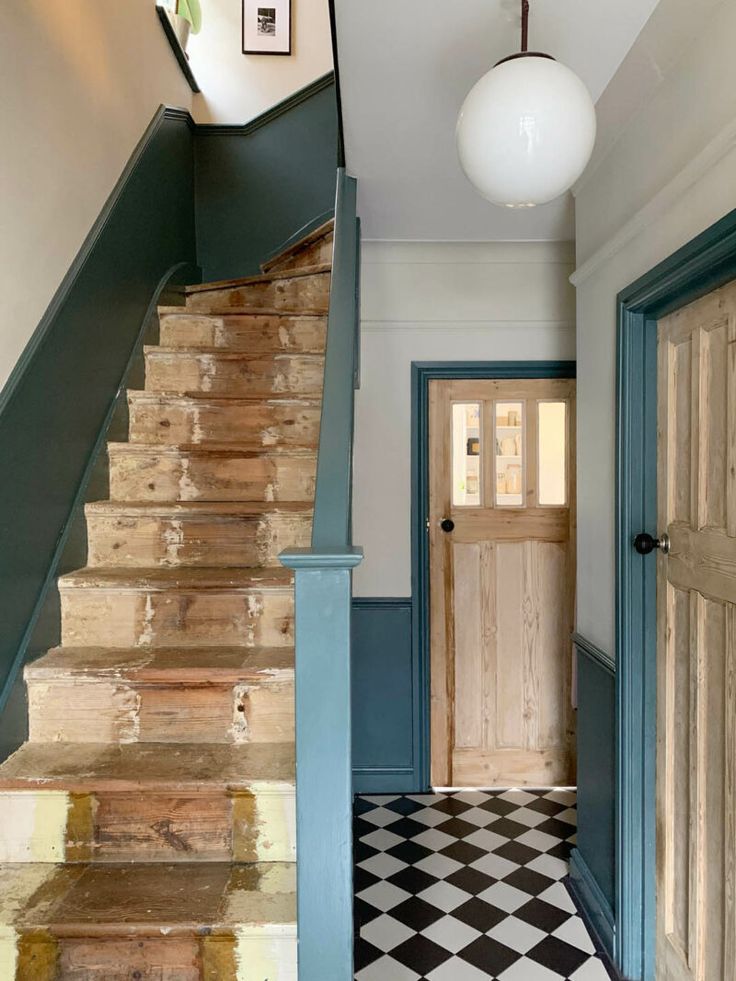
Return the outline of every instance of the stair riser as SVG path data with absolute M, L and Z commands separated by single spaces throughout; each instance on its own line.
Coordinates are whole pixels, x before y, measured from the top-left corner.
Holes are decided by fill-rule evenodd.
M 164 445 L 216 443 L 238 443 L 246 445 L 267 447 L 276 446 L 312 447 L 317 445 L 320 425 L 320 407 L 318 403 L 309 404 L 269 402 L 241 404 L 209 403 L 205 401 L 170 398 L 157 401 L 155 395 L 144 399 L 137 398 L 130 401 L 130 442 L 156 443 Z
M 216 934 L 199 937 L 173 936 L 164 939 L 148 936 L 129 938 L 97 936 L 92 939 L 81 937 L 57 939 L 36 931 L 17 939 L 18 963 L 17 981 L 128 981 L 204 981 L 262 981 L 297 981 L 297 936 L 257 936 L 251 928 L 244 928 L 250 935 L 242 937 L 236 927 L 231 936 Z
M 186 453 L 118 453 L 110 449 L 110 495 L 113 500 L 160 502 L 169 501 L 235 501 L 276 502 L 283 501 L 308 502 L 313 500 L 317 457 L 308 457 L 229 455 L 218 453 L 190 455 Z
M 139 742 L 202 743 L 259 743 L 288 742 L 294 739 L 294 682 L 226 685 L 190 684 L 154 685 L 128 680 L 68 680 L 32 681 L 28 682 L 29 739 L 34 742 L 123 743 Z
M 319 273 L 314 275 L 260 282 L 234 287 L 200 291 L 188 294 L 186 304 L 187 310 L 204 312 L 219 311 L 235 308 L 245 308 L 252 310 L 298 311 L 302 313 L 326 314 L 329 306 L 330 273 Z
M 252 789 L 226 790 L 215 793 L 161 792 L 119 792 L 98 790 L 86 794 L 32 789 L 0 792 L 0 863 L 51 862 L 208 862 L 291 862 L 295 860 L 295 791 L 285 785 L 260 785 Z
M 118 647 L 217 646 L 291 646 L 293 642 L 293 589 L 275 588 L 223 591 L 212 590 L 184 591 L 173 589 L 164 591 L 66 586 L 61 589 L 62 645 L 75 647 L 96 646 Z
M 226 318 L 222 317 L 192 314 L 160 314 L 160 343 L 162 347 L 201 348 L 216 348 L 228 351 L 243 351 L 253 355 L 261 353 L 320 353 L 324 352 L 326 333 L 326 319 L 312 317 L 242 316 L 232 315 Z
M 313 355 L 286 355 L 266 356 L 261 359 L 208 354 L 194 354 L 190 352 L 164 353 L 149 351 L 146 355 L 146 392 L 199 392 L 214 395 L 246 398 L 278 394 L 321 395 L 323 381 L 323 359 Z
M 271 272 L 282 271 L 289 269 L 297 269 L 331 262 L 333 249 L 333 233 L 330 234 L 293 254 L 284 258 L 277 262 L 266 264 Z
M 307 547 L 311 536 L 311 515 L 267 514 L 256 517 L 234 516 L 143 516 L 88 513 L 88 566 L 150 567 L 154 566 L 179 567 L 272 567 L 278 565 L 278 554 L 288 547 Z

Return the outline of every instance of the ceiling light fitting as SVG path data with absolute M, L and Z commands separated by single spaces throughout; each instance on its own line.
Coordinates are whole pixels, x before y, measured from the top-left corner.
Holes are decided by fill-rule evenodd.
M 549 202 L 567 191 L 582 174 L 592 154 L 596 131 L 595 109 L 588 90 L 579 77 L 548 54 L 528 50 L 529 0 L 521 0 L 521 51 L 501 60 L 477 82 L 465 99 L 458 118 L 456 136 L 459 159 L 466 176 L 482 196 L 495 204 L 513 208 L 526 208 Z

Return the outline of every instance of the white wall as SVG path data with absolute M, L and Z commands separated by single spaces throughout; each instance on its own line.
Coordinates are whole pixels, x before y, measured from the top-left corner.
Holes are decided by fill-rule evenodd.
M 202 92 L 194 97 L 193 111 L 196 122 L 239 124 L 248 121 L 332 69 L 331 35 L 327 0 L 295 0 L 292 4 L 292 56 L 243 55 L 241 38 L 242 0 L 202 0 L 202 31 L 189 39 L 188 50 L 191 66 Z
M 357 596 L 409 596 L 411 589 L 410 518 L 411 501 L 410 468 L 411 401 L 410 397 L 411 361 L 574 359 L 574 295 L 567 279 L 572 269 L 572 246 L 568 243 L 426 243 L 368 242 L 363 245 L 361 383 L 356 402 L 354 501 L 354 541 L 365 548 L 365 562 L 355 572 L 354 591 Z
M 619 291 L 736 206 L 736 59 L 732 56 L 736 29 L 736 6 L 729 0 L 694 5 L 686 0 L 663 0 L 602 98 L 599 117 L 602 149 L 596 156 L 595 165 L 576 192 L 578 268 L 574 278 L 577 289 L 578 424 L 578 629 L 610 654 L 614 655 L 614 483 L 616 296 Z
M 25 0 L 2 4 L 3 25 L 0 34 L 0 86 L 2 93 L 0 159 L 0 294 L 3 298 L 3 315 L 0 330 L 0 386 L 4 384 L 146 128 L 161 102 L 189 108 L 192 96 L 164 36 L 151 0 L 127 0 L 123 3 L 76 0 L 54 5 L 43 0 Z

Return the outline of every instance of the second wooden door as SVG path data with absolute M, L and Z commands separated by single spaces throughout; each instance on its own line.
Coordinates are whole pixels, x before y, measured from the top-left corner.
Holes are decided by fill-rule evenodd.
M 428 531 L 430 546 L 431 742 L 432 783 L 436 786 L 556 785 L 574 783 L 574 727 L 571 700 L 571 635 L 574 597 L 574 381 L 565 379 L 438 381 L 430 382 L 430 504 Z

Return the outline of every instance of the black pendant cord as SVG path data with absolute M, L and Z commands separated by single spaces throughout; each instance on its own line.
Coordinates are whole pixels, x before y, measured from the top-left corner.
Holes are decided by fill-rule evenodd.
M 521 0 L 521 52 L 525 54 L 528 50 L 528 32 L 529 10 L 529 0 Z

